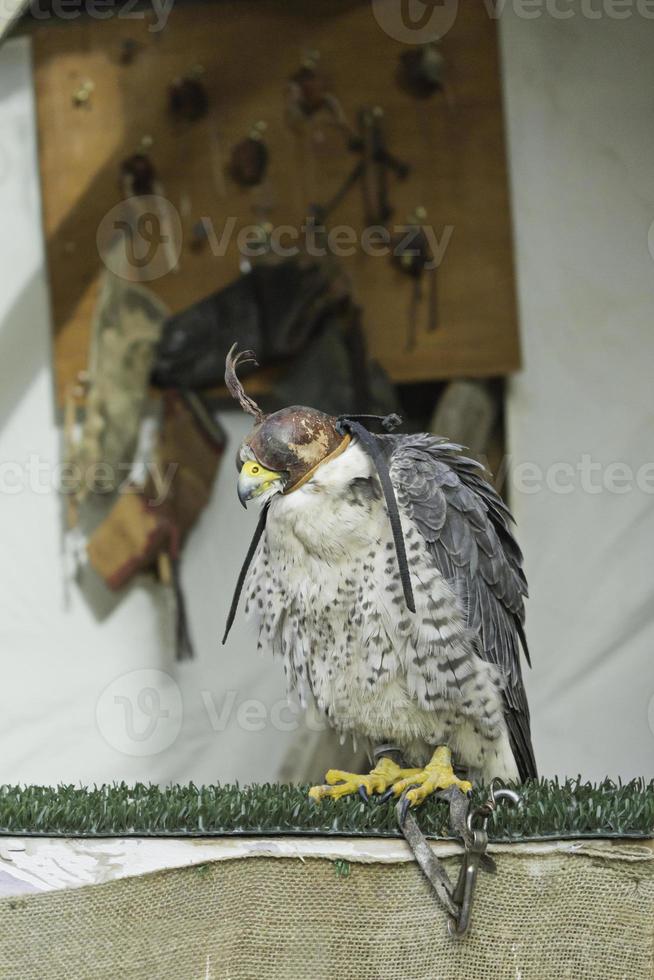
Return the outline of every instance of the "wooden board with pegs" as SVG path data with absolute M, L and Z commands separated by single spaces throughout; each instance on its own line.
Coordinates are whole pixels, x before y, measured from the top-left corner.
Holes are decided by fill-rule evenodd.
M 319 119 L 293 130 L 288 124 L 285 92 L 306 51 L 320 51 L 320 64 L 347 120 L 354 126 L 360 108 L 382 106 L 384 131 L 391 151 L 411 166 L 405 181 L 390 173 L 387 192 L 394 211 L 387 226 L 403 225 L 420 205 L 439 239 L 451 235 L 437 277 L 438 327 L 430 332 L 427 286 L 416 304 L 416 346 L 407 349 L 408 320 L 415 298 L 412 281 L 387 256 L 356 254 L 342 258 L 361 306 L 371 351 L 397 382 L 505 374 L 519 367 L 519 344 L 515 304 L 510 216 L 496 29 L 483 4 L 463 4 L 441 44 L 446 67 L 447 90 L 419 100 L 397 85 L 397 60 L 408 47 L 381 30 L 369 3 L 317 0 L 310 4 L 289 0 L 227 0 L 212 4 L 174 6 L 163 31 L 150 11 L 143 19 L 77 19 L 66 23 L 42 22 L 33 29 L 44 217 L 55 335 L 54 352 L 58 395 L 87 363 L 90 326 L 103 266 L 95 239 L 103 217 L 120 201 L 120 163 L 147 141 L 163 194 L 181 217 L 182 247 L 178 267 L 148 284 L 176 312 L 232 280 L 239 272 L 238 230 L 261 221 L 301 229 L 309 203 L 330 201 L 356 162 L 339 127 Z M 270 161 L 262 186 L 241 188 L 225 173 L 232 149 L 261 120 Z M 171 82 L 200 66 L 209 101 L 209 114 L 193 123 L 176 123 L 167 110 Z M 335 210 L 329 224 L 354 230 L 342 233 L 342 242 L 360 238 L 365 226 L 362 190 L 354 185 Z M 194 237 L 200 218 L 208 219 L 217 239 L 232 225 L 232 236 L 223 254 L 214 254 L 216 241 L 199 246 Z

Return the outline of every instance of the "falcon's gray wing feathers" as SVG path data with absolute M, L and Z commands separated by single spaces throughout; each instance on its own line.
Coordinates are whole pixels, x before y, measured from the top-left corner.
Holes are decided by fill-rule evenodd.
M 478 639 L 478 651 L 481 657 L 497 665 L 505 675 L 505 715 L 512 747 L 521 778 L 536 777 L 536 768 L 530 734 L 529 715 L 520 662 L 520 644 L 529 660 L 524 634 L 524 598 L 527 594 L 526 580 L 522 568 L 522 554 L 511 532 L 512 516 L 494 488 L 483 478 L 483 467 L 461 454 L 461 447 L 433 436 L 380 436 L 390 457 L 390 474 L 399 501 L 414 521 L 426 541 L 440 571 L 465 596 L 467 624 Z

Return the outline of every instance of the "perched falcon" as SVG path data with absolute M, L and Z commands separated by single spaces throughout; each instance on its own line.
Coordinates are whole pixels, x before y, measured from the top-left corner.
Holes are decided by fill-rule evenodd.
M 463 455 L 459 446 L 432 435 L 372 434 L 359 417 L 333 418 L 310 408 L 292 407 L 266 416 L 245 393 L 235 371 L 241 362 L 254 359 L 250 351 L 236 354 L 234 346 L 227 359 L 226 381 L 233 395 L 256 420 L 253 431 L 238 449 L 238 495 L 243 504 L 255 497 L 263 506 L 258 528 L 239 581 L 228 628 L 243 587 L 247 611 L 260 625 L 259 647 L 281 656 L 289 683 L 305 702 L 312 697 L 337 730 L 369 739 L 376 751 L 374 770 L 364 775 L 330 769 L 325 784 L 311 789 L 314 800 L 356 792 L 406 794 L 415 805 L 433 791 L 455 785 L 467 792 L 471 783 L 454 775 L 453 763 L 472 780 L 522 780 L 536 775 L 519 649 L 527 653 L 523 630 L 525 585 L 521 553 L 511 532 L 511 515 L 477 463 Z

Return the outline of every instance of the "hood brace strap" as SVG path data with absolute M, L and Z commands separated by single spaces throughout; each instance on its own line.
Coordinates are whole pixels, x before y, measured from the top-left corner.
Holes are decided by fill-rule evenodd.
M 225 644 L 234 621 L 241 593 L 249 568 L 257 549 L 259 543 L 264 531 L 269 507 L 269 503 L 266 503 L 262 508 L 254 534 L 238 577 L 225 628 L 222 644 Z
M 407 559 L 403 532 L 397 502 L 386 459 L 375 436 L 355 417 L 343 416 L 338 421 L 339 427 L 357 437 L 371 458 L 377 472 L 384 495 L 393 537 L 400 576 L 406 605 L 412 613 L 416 612 L 415 603 Z M 391 416 L 381 420 L 384 428 L 395 427 L 396 416 Z M 374 418 L 367 415 L 367 419 Z
M 386 459 L 380 449 L 375 437 L 359 420 L 378 421 L 386 429 L 395 428 L 400 421 L 398 416 L 342 416 L 338 419 L 337 428 L 342 434 L 356 436 L 372 460 L 377 472 L 384 495 L 393 537 L 405 602 L 410 612 L 415 613 L 416 609 L 407 558 L 403 532 L 397 502 Z M 222 643 L 225 644 L 234 621 L 243 586 L 250 566 L 265 528 L 269 506 L 268 502 L 262 509 L 260 517 L 238 578 L 228 616 Z M 344 442 L 333 455 L 337 455 L 348 444 Z

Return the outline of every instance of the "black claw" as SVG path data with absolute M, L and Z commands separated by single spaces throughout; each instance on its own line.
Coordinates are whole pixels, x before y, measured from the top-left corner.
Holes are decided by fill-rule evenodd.
M 393 795 L 393 787 L 387 790 L 384 794 L 379 797 L 379 802 L 384 803 L 388 801 Z
M 359 795 L 365 803 L 369 803 L 369 797 L 365 787 L 361 784 L 358 788 Z
M 400 801 L 399 806 L 399 818 L 400 826 L 403 826 L 406 818 L 407 813 L 409 809 L 410 803 L 406 797 L 406 794 L 403 794 Z

